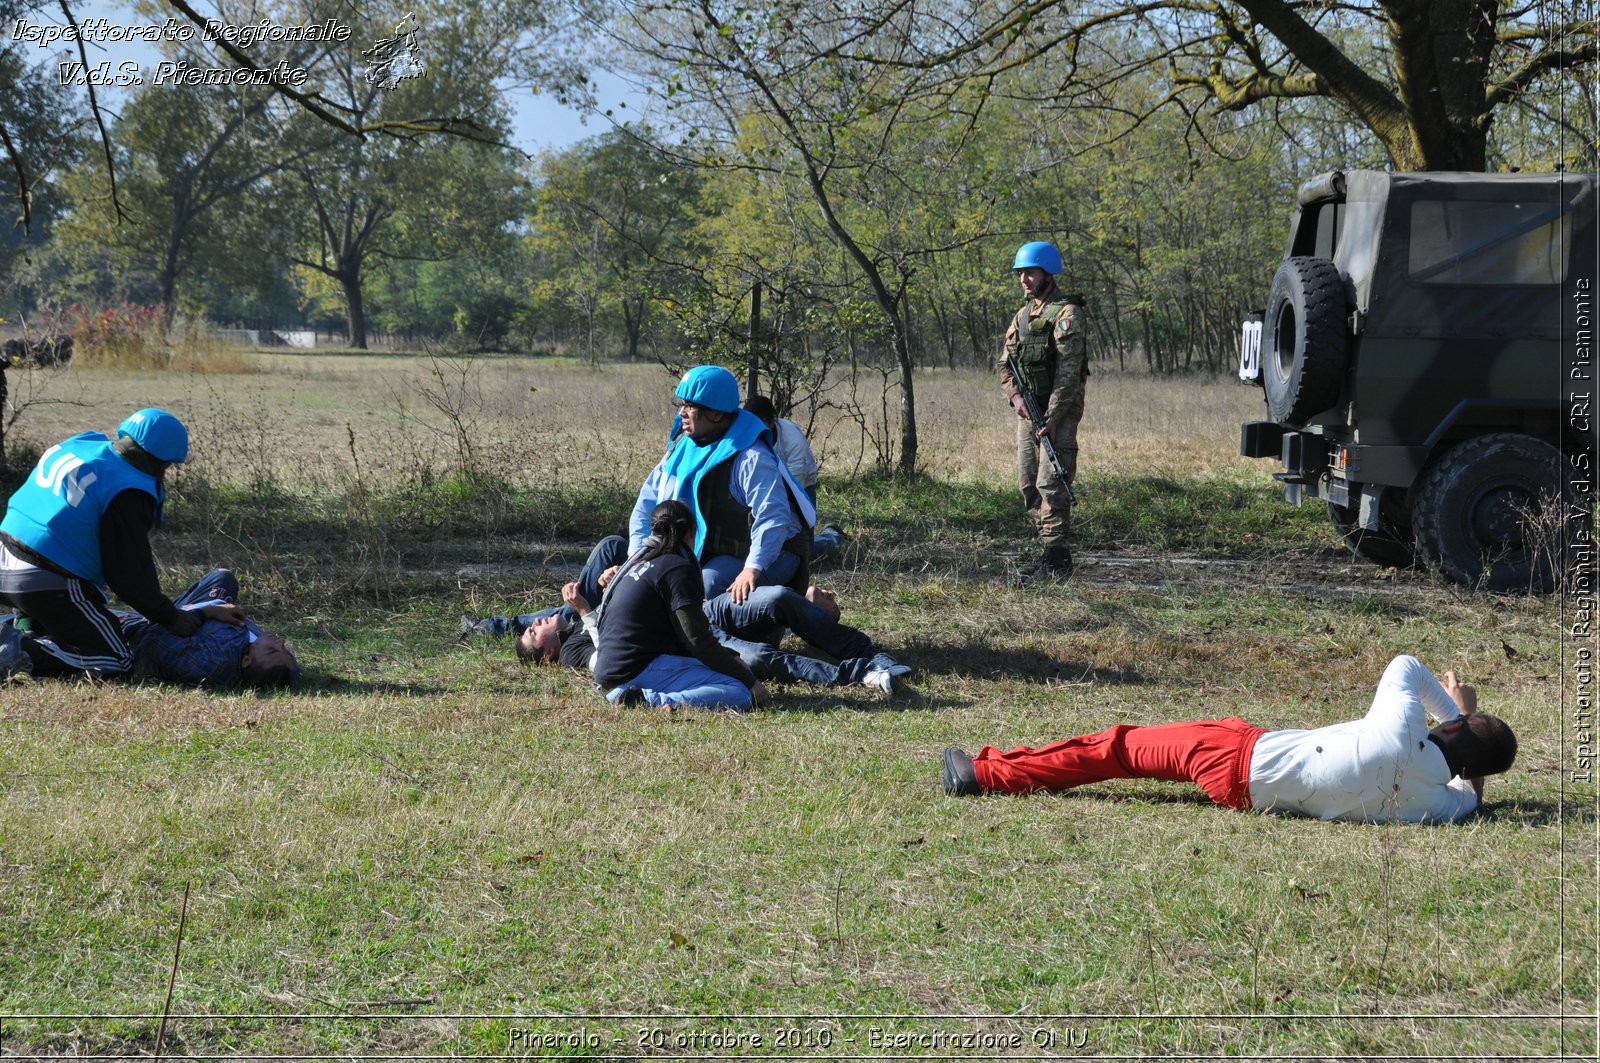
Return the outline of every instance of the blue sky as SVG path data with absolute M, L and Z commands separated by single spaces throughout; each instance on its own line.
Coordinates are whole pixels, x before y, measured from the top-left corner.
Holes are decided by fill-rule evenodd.
M 610 107 L 620 120 L 638 107 L 639 99 L 626 83 L 602 71 L 591 71 L 599 114 L 586 117 L 580 111 L 561 105 L 548 96 L 519 92 L 507 98 L 514 110 L 513 144 L 531 154 L 561 147 L 605 132 L 611 125 L 602 113 Z M 76 0 L 72 6 L 76 19 L 103 18 L 112 26 L 145 27 L 164 23 L 164 16 L 160 18 L 136 14 L 132 2 L 122 3 L 115 0 Z M 114 73 L 122 62 L 132 62 L 145 72 L 160 58 L 156 46 L 142 42 L 106 42 L 87 46 L 91 65 L 110 61 Z M 59 25 L 63 21 L 58 7 L 48 6 L 28 18 L 34 25 Z M 96 86 L 102 104 L 115 110 L 122 100 L 122 89 Z M 68 46 L 57 43 L 48 49 L 33 45 L 40 60 Z M 9 25 L 0 28 L 10 38 L 14 28 Z

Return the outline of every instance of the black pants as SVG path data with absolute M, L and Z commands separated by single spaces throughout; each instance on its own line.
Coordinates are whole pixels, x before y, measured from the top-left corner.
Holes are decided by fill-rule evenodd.
M 110 675 L 127 673 L 132 667 L 132 652 L 125 640 L 119 619 L 111 612 L 103 591 L 88 581 L 35 566 L 0 546 L 0 600 L 30 618 L 32 631 L 24 634 L 23 644 L 33 660 L 35 675 L 50 675 L 76 671 Z

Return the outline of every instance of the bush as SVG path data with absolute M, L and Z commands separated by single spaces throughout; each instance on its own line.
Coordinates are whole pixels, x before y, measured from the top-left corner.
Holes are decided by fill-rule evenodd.
M 76 304 L 69 308 L 66 315 L 75 344 L 75 354 L 82 364 L 125 369 L 164 369 L 170 366 L 172 355 L 165 341 L 161 308 L 126 303 L 95 312 Z

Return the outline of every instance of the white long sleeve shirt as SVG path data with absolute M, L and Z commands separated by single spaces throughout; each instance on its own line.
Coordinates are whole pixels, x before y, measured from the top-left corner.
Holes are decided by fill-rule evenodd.
M 1453 777 L 1441 748 L 1429 739 L 1429 713 L 1440 723 L 1459 717 L 1459 708 L 1432 673 L 1416 657 L 1402 656 L 1393 659 L 1382 677 L 1369 712 L 1363 719 L 1311 730 L 1273 730 L 1259 737 L 1252 754 L 1248 783 L 1254 811 L 1291 811 L 1326 820 L 1445 822 L 1462 818 L 1476 810 L 1478 799 L 1470 782 Z
M 819 475 L 818 464 L 804 432 L 796 422 L 786 419 L 777 419 L 775 432 L 776 440 L 775 449 L 777 453 L 803 488 L 814 491 L 818 483 Z

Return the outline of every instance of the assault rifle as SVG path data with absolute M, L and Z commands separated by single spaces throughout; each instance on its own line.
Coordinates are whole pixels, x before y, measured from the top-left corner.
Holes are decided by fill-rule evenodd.
M 1069 504 L 1076 505 L 1076 498 L 1049 434 L 1041 432 L 1046 423 L 1042 409 L 1022 373 L 1014 355 L 1007 353 L 1006 358 L 1007 368 L 1017 386 L 1040 448 L 1055 471 L 1065 490 Z

